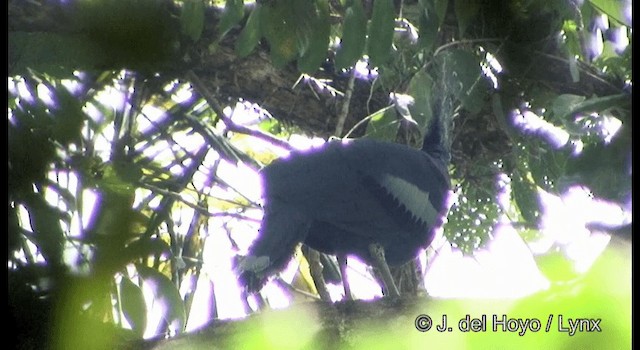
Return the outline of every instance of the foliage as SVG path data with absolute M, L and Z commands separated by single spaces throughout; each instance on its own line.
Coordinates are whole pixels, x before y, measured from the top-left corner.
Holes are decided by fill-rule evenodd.
M 378 301 L 374 303 L 358 301 L 347 304 L 300 303 L 283 310 L 268 310 L 249 318 L 233 322 L 220 322 L 206 332 L 200 332 L 167 340 L 159 339 L 152 342 L 146 349 L 160 350 L 164 349 L 225 348 L 241 346 L 246 349 L 354 349 L 386 349 L 390 348 L 419 349 L 426 345 L 462 349 L 483 349 L 495 347 L 495 343 L 508 348 L 537 349 L 542 344 L 553 349 L 569 349 L 574 346 L 628 348 L 631 343 L 630 307 L 631 293 L 630 285 L 631 267 L 625 260 L 630 259 L 631 248 L 615 244 L 612 249 L 604 254 L 587 274 L 565 285 L 558 285 L 530 296 L 501 303 L 491 299 L 448 299 L 438 300 L 427 298 Z M 426 324 L 417 321 L 426 316 L 430 317 L 432 327 L 423 332 L 416 329 Z M 444 315 L 451 330 L 437 331 L 443 322 Z M 578 319 L 587 321 L 571 330 L 570 322 L 579 322 Z M 305 327 L 291 328 L 292 320 Z M 610 303 L 602 303 L 602 300 L 617 300 Z M 613 266 L 624 266 L 620 270 Z
M 229 171 L 253 173 L 282 150 L 268 142 L 289 136 L 296 128 L 260 113 L 251 122 L 239 123 L 187 74 L 207 64 L 203 57 L 232 57 L 225 69 L 233 70 L 235 62 L 258 61 L 267 56 L 278 73 L 303 73 L 349 111 L 350 88 L 340 84 L 347 76 L 366 87 L 368 99 L 377 94 L 410 97 L 409 114 L 402 114 L 399 97 L 379 109 L 349 114 L 365 127 L 365 136 L 413 144 L 436 112 L 450 120 L 451 170 L 456 196 L 443 231 L 453 246 L 470 255 L 490 239 L 496 223 L 507 220 L 526 233 L 540 228 L 543 209 L 538 191 L 560 194 L 573 185 L 587 186 L 596 197 L 620 203 L 630 202 L 631 108 L 631 21 L 628 1 L 520 1 L 406 0 L 400 9 L 394 1 L 265 0 L 251 3 L 233 0 L 211 4 L 202 0 L 168 1 L 81 0 L 73 3 L 10 1 L 9 59 L 8 130 L 8 261 L 11 314 L 25 325 L 16 336 L 31 340 L 54 329 L 49 341 L 57 347 L 94 347 L 111 334 L 128 337 L 184 331 L 191 313 L 193 295 L 203 271 L 205 241 L 237 248 L 236 239 L 246 238 L 238 226 L 254 230 L 260 208 L 254 196 Z M 239 112 L 256 109 L 247 103 L 256 97 L 248 93 L 227 101 Z M 100 324 L 116 325 L 95 337 L 75 336 Z M 211 79 L 217 95 L 234 89 L 234 82 Z M 621 124 L 620 132 L 612 136 L 603 126 Z M 280 86 L 267 92 L 280 95 L 292 86 Z M 154 325 L 149 318 L 153 310 L 163 319 Z M 361 65 L 372 73 L 364 80 Z M 321 126 L 330 118 L 315 116 Z M 125 336 L 113 329 L 132 329 Z M 208 316 L 216 318 L 215 305 Z M 104 349 L 115 345 L 105 340 Z M 78 333 L 65 333 L 74 326 Z

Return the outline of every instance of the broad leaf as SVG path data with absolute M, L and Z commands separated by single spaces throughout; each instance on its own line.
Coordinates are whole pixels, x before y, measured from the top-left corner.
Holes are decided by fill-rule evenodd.
M 345 69 L 355 64 L 358 59 L 362 57 L 366 41 L 367 20 L 362 5 L 361 0 L 354 0 L 353 5 L 346 9 L 340 47 L 336 53 L 335 62 L 337 69 Z
M 617 0 L 590 0 L 589 2 L 605 14 L 619 22 L 624 24 L 628 26 L 631 26 L 630 18 L 627 15 L 627 10 L 631 11 L 627 7 L 631 7 L 631 1 Z
M 409 83 L 408 90 L 408 94 L 414 97 L 414 103 L 408 107 L 412 117 L 423 130 L 431 120 L 433 114 L 431 97 L 432 95 L 433 79 L 427 74 L 425 70 L 421 70 L 415 74 Z
M 236 42 L 235 49 L 236 53 L 241 57 L 248 56 L 253 50 L 262 36 L 261 23 L 262 6 L 258 4 L 251 12 L 245 25 Z
M 144 258 L 153 255 L 159 255 L 170 252 L 170 248 L 166 242 L 159 238 L 148 238 L 142 237 L 128 244 L 123 253 L 129 261 L 134 261 L 137 259 Z
M 372 114 L 370 117 L 369 123 L 367 124 L 366 135 L 371 138 L 389 141 L 395 141 L 398 129 L 400 124 L 397 117 L 395 108 L 392 106 L 388 106 Z
M 613 107 L 630 106 L 631 98 L 629 94 L 621 94 L 587 99 L 583 96 L 579 96 L 566 94 L 565 95 L 561 95 L 554 101 L 553 106 L 554 114 L 564 120 L 568 119 L 578 113 L 600 112 Z
M 131 326 L 135 333 L 142 337 L 146 328 L 147 322 L 147 310 L 145 300 L 142 291 L 139 286 L 132 282 L 129 278 L 123 277 L 120 282 L 119 286 L 121 309 L 123 314 L 127 321 Z
M 421 15 L 419 20 L 420 30 L 418 45 L 428 51 L 432 49 L 435 45 L 437 37 L 439 26 L 438 19 L 433 10 L 429 10 L 425 9 Z
M 568 94 L 564 94 L 559 96 L 553 101 L 552 110 L 554 115 L 559 118 L 564 119 L 571 116 L 576 107 L 586 100 L 584 96 L 580 96 Z
M 433 0 L 435 13 L 437 16 L 438 22 L 438 26 L 442 26 L 444 22 L 446 15 L 447 10 L 450 0 Z
M 458 23 L 459 32 L 461 36 L 464 36 L 467 29 L 471 23 L 473 23 L 477 14 L 480 9 L 480 2 L 473 0 L 454 0 L 454 8 L 456 15 Z
M 386 62 L 390 57 L 392 43 L 395 25 L 395 9 L 393 4 L 393 0 L 375 0 L 373 6 L 373 12 L 368 34 L 368 49 L 367 51 L 373 66 L 380 66 Z
M 183 4 L 180 21 L 182 33 L 188 37 L 194 42 L 200 39 L 204 26 L 204 13 L 205 9 L 204 0 L 185 0 Z
M 271 61 L 275 67 L 280 68 L 296 58 L 298 53 L 298 42 L 299 38 L 296 34 L 297 29 L 295 24 L 296 22 L 294 11 L 290 1 L 277 1 L 265 5 L 262 10 L 261 23 L 261 27 L 265 38 L 269 44 Z
M 9 75 L 25 74 L 28 68 L 41 72 L 45 72 L 51 76 L 62 78 L 71 76 L 74 70 L 81 69 L 89 69 L 107 64 L 103 56 L 99 55 L 100 47 L 84 35 L 67 35 L 37 32 L 10 32 L 8 37 Z
M 455 49 L 444 53 L 438 57 L 442 66 L 442 77 L 445 91 L 452 93 L 459 99 L 465 109 L 474 114 L 479 112 L 485 104 L 488 93 L 488 83 L 485 76 L 481 71 L 480 64 L 478 57 L 467 51 Z
M 165 307 L 163 317 L 169 325 L 177 321 L 177 331 L 180 332 L 184 329 L 186 318 L 184 303 L 176 286 L 164 275 L 158 271 L 142 264 L 136 264 L 136 268 L 141 278 L 153 288 L 154 298 L 157 302 L 163 303 Z
M 312 30 L 309 40 L 309 44 L 305 51 L 299 53 L 302 55 L 298 60 L 298 69 L 303 73 L 311 74 L 315 72 L 325 59 L 328 51 L 329 39 L 331 26 L 330 25 L 330 13 L 326 2 L 322 1 L 316 1 L 316 9 L 310 23 Z
M 244 0 L 227 0 L 225 3 L 225 7 L 224 12 L 218 26 L 219 40 L 223 38 L 226 33 L 242 19 L 244 14 Z
M 528 222 L 536 224 L 540 216 L 539 201 L 535 185 L 525 177 L 517 175 L 512 178 L 511 186 L 513 199 L 514 199 L 523 218 Z

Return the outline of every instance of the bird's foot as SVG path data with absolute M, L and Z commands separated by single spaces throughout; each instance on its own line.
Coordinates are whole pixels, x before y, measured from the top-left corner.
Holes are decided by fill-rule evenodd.
M 387 295 L 392 298 L 399 298 L 400 294 L 394 282 L 389 268 L 385 258 L 384 249 L 380 244 L 374 243 L 369 245 L 369 251 L 381 275 Z
M 239 277 L 241 283 L 249 292 L 254 292 L 260 289 L 264 282 L 264 271 L 270 266 L 270 260 L 268 256 L 257 256 L 250 255 L 246 256 L 243 256 L 238 259 L 235 268 L 235 270 Z
M 353 300 L 353 297 L 348 279 L 347 278 L 347 259 L 346 255 L 342 254 L 338 254 L 337 257 L 341 275 L 342 280 L 345 294 L 344 300 L 349 300 L 349 301 Z
M 321 299 L 326 302 L 332 302 L 331 297 L 326 285 L 326 283 L 323 274 L 323 267 L 320 261 L 320 254 L 316 249 L 309 248 L 306 254 L 305 254 L 309 264 L 310 269 L 310 273 L 317 291 Z

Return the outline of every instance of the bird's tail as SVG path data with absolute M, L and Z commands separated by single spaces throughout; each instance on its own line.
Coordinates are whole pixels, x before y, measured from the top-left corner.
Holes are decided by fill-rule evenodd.
M 450 151 L 451 149 L 451 142 L 450 131 L 452 127 L 453 115 L 453 103 L 450 96 L 441 96 L 433 105 L 434 109 L 432 114 L 432 118 L 428 123 L 423 142 L 422 150 L 431 155 L 441 160 L 445 164 L 449 164 L 451 157 Z

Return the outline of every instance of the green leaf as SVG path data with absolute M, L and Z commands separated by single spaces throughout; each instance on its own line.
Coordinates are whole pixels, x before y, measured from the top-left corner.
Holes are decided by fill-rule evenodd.
M 310 22 L 313 29 L 311 33 L 309 44 L 306 50 L 298 60 L 298 68 L 301 72 L 311 74 L 315 72 L 325 59 L 328 51 L 330 31 L 331 30 L 330 21 L 330 15 L 327 3 L 321 0 L 316 2 L 317 8 L 316 16 L 314 16 Z
M 580 71 L 578 67 L 578 62 L 574 55 L 573 57 L 569 57 L 569 67 L 570 73 L 572 80 L 573 83 L 578 83 L 580 80 Z
M 435 27 L 438 28 L 443 24 L 448 6 L 450 0 L 419 0 L 419 2 L 425 12 L 423 13 L 428 14 L 429 19 L 435 21 Z
M 432 49 L 436 43 L 439 26 L 438 19 L 434 12 L 434 11 L 425 9 L 421 15 L 419 20 L 419 24 L 420 28 L 419 35 L 418 45 L 428 51 Z
M 568 148 L 557 150 L 552 149 L 541 141 L 531 141 L 531 144 L 527 146 L 529 152 L 528 165 L 535 184 L 547 191 L 555 192 L 559 183 L 559 179 L 565 175 L 567 162 L 571 156 L 571 152 Z
M 51 206 L 40 194 L 33 194 L 29 196 L 24 204 L 28 211 L 30 223 L 34 233 L 33 238 L 35 243 L 49 264 L 55 266 L 62 264 L 62 256 L 64 244 L 64 234 L 61 227 L 60 221 L 62 218 L 62 214 L 58 208 Z
M 97 48 L 94 54 L 105 64 L 96 63 L 92 66 L 101 70 L 126 67 L 135 70 L 143 70 L 149 73 L 154 72 L 168 64 L 174 64 L 178 54 L 179 43 L 182 25 L 180 18 L 171 12 L 170 7 L 161 1 L 153 0 L 140 0 L 132 1 L 111 0 L 107 1 L 77 1 L 69 8 L 73 11 L 71 27 L 67 27 L 70 31 L 80 33 L 89 39 Z M 62 48 L 75 54 L 74 49 L 67 47 Z
M 478 57 L 467 51 L 455 49 L 443 53 L 438 57 L 439 61 L 442 66 L 442 77 L 445 91 L 452 93 L 459 99 L 465 109 L 474 114 L 479 112 L 484 106 L 488 95 L 489 87 L 488 81 L 481 71 L 480 65 Z
M 253 50 L 258 43 L 262 35 L 261 28 L 261 19 L 262 7 L 259 3 L 251 12 L 245 26 L 240 34 L 236 43 L 235 50 L 239 57 L 243 57 L 248 56 Z
M 128 278 L 123 277 L 120 282 L 119 286 L 121 307 L 122 313 L 136 334 L 141 337 L 143 336 L 146 328 L 147 320 L 147 309 L 143 293 L 139 286 L 134 283 Z
M 613 139 L 610 143 L 605 145 L 600 143 L 587 145 L 579 156 L 568 158 L 566 164 L 566 173 L 569 178 L 573 180 L 589 187 L 597 197 L 616 200 L 620 200 L 631 192 L 632 181 L 630 167 L 631 169 L 632 140 L 631 131 L 629 126 L 624 126 L 621 130 Z
M 364 13 L 361 1 L 354 1 L 352 6 L 348 7 L 345 13 L 344 24 L 342 28 L 342 36 L 339 48 L 335 59 L 337 69 L 345 69 L 355 64 L 357 60 L 361 58 L 365 47 L 367 32 L 367 19 Z
M 355 64 L 356 61 L 362 57 L 365 46 L 366 40 L 367 20 L 362 5 L 361 0 L 354 0 L 353 5 L 346 9 L 340 47 L 336 54 L 335 63 L 337 69 L 345 69 Z
M 219 36 L 219 40 L 221 40 L 231 28 L 237 24 L 243 17 L 244 13 L 244 0 L 226 0 L 225 4 L 225 8 L 222 16 L 220 20 L 218 28 Z
M 578 70 L 576 56 L 584 60 L 584 53 L 581 45 L 583 31 L 579 31 L 576 22 L 569 20 L 564 22 L 562 29 L 564 33 L 564 46 L 561 47 L 567 60 L 569 61 L 572 78 L 573 81 L 579 80 L 579 72 Z
M 166 242 L 159 238 L 151 238 L 151 239 L 142 237 L 128 244 L 123 253 L 127 258 L 128 261 L 133 261 L 140 258 L 144 258 L 153 255 L 159 255 L 170 252 L 170 248 Z
M 136 268 L 141 278 L 152 286 L 154 297 L 156 301 L 164 304 L 165 308 L 163 317 L 168 324 L 178 322 L 178 332 L 181 332 L 184 328 L 186 320 L 186 316 L 184 304 L 177 287 L 164 275 L 158 271 L 142 264 L 136 264 Z
M 465 183 L 462 189 L 463 191 L 458 198 L 457 202 L 452 206 L 447 217 L 447 221 L 444 226 L 444 235 L 456 248 L 461 250 L 465 254 L 469 254 L 487 242 L 494 227 L 497 223 L 502 212 L 500 206 L 495 202 L 496 190 L 492 183 L 485 183 L 481 184 L 473 183 L 475 184 Z
M 602 66 L 606 68 L 610 76 L 615 76 L 621 81 L 627 80 L 630 81 L 632 80 L 631 72 L 632 74 L 632 47 L 631 45 L 626 48 L 624 52 L 619 56 L 604 58 Z
M 298 28 L 296 26 L 296 18 L 292 4 L 287 0 L 272 2 L 262 8 L 261 25 L 264 37 L 268 41 L 270 49 L 270 55 L 272 63 L 276 68 L 281 68 L 296 58 L 298 54 L 298 45 L 299 37 L 295 34 Z
M 438 21 L 438 25 L 440 28 L 444 22 L 449 1 L 450 0 L 433 0 L 434 4 L 435 14 L 437 15 Z
M 432 102 L 431 99 L 432 94 L 433 80 L 430 75 L 429 76 L 423 68 L 413 76 L 408 86 L 407 93 L 413 97 L 414 97 L 414 104 L 409 106 L 409 109 L 413 118 L 422 129 L 426 128 L 433 116 Z
M 545 276 L 552 282 L 566 282 L 579 276 L 573 267 L 573 263 L 559 251 L 554 251 L 535 257 L 538 267 Z
M 31 192 L 34 182 L 41 182 L 45 180 L 45 175 L 51 162 L 56 159 L 56 149 L 46 129 L 48 126 L 46 123 L 36 124 L 34 120 L 34 112 L 28 103 L 20 101 L 20 107 L 12 111 L 13 115 L 17 123 L 7 123 L 8 127 L 8 160 L 11 165 L 9 168 L 9 181 L 8 185 L 11 190 L 16 192 L 20 192 L 24 191 Z M 30 147 L 23 147 L 28 144 Z
M 502 332 L 503 339 L 492 339 L 492 344 L 515 344 L 509 339 L 520 338 L 518 349 L 563 348 L 590 348 L 625 349 L 632 348 L 632 285 L 631 243 L 618 242 L 615 237 L 586 273 L 577 273 L 570 260 L 557 251 L 537 258 L 539 267 L 551 281 L 549 288 L 517 301 L 506 314 L 510 315 L 522 315 L 527 318 L 540 320 L 543 325 L 549 320 L 551 325 L 551 332 L 528 332 L 522 338 L 510 332 Z M 571 337 L 566 337 L 569 333 L 557 331 L 559 327 L 559 317 L 563 317 L 564 327 L 568 327 L 568 319 L 575 317 L 586 319 L 601 320 L 602 332 L 591 332 L 577 333 Z M 616 300 L 603 304 L 602 300 Z M 609 325 L 606 329 L 605 324 Z
M 391 48 L 392 44 L 395 25 L 395 9 L 393 4 L 393 0 L 375 0 L 373 6 L 373 12 L 368 34 L 368 53 L 372 66 L 380 66 L 386 62 L 390 57 Z
M 311 39 L 316 28 L 314 28 L 316 13 L 315 2 L 306 0 L 304 1 L 280 0 L 281 4 L 277 7 L 291 7 L 292 12 L 286 11 L 287 17 L 286 22 L 291 22 L 294 27 L 295 25 L 295 30 L 291 32 L 296 38 L 297 49 L 300 56 L 304 55 L 307 51 L 311 43 Z
M 589 2 L 605 14 L 619 22 L 624 24 L 631 27 L 631 23 L 627 19 L 625 15 L 625 11 L 626 1 L 622 0 L 590 0 Z
M 601 97 L 598 97 L 587 99 L 583 96 L 564 94 L 566 95 L 561 95 L 554 101 L 553 108 L 554 114 L 561 117 L 562 119 L 566 119 L 578 113 L 601 112 L 613 107 L 630 106 L 631 100 L 631 96 L 628 94 L 619 94 Z
M 524 177 L 519 175 L 517 175 L 512 178 L 511 186 L 512 190 L 512 195 L 516 204 L 517 205 L 522 216 L 527 222 L 533 223 L 537 223 L 540 216 L 538 195 L 536 190 L 536 186 Z
M 388 106 L 372 114 L 366 129 L 365 135 L 372 138 L 389 141 L 394 141 L 396 137 L 399 126 L 398 120 L 394 106 Z
M 462 37 L 465 33 L 468 27 L 474 20 L 480 9 L 480 2 L 473 0 L 455 0 L 454 4 L 454 8 L 458 22 L 459 32 Z
M 85 114 L 83 111 L 84 102 L 75 97 L 65 88 L 57 85 L 56 94 L 58 105 L 54 112 L 54 118 L 53 135 L 54 139 L 64 145 L 80 139 L 82 126 L 85 119 Z
M 141 176 L 141 171 L 131 164 L 127 163 L 131 168 L 127 169 L 125 164 L 115 163 L 106 163 L 103 169 L 102 175 L 96 180 L 96 184 L 99 188 L 109 192 L 123 196 L 128 196 L 131 194 L 135 187 L 132 181 L 127 181 L 134 178 L 139 179 L 135 177 L 137 174 Z
M 114 169 L 118 177 L 123 181 L 129 183 L 133 185 L 138 183 L 138 182 L 143 176 L 142 170 L 139 165 L 130 163 L 129 161 L 114 161 L 113 163 Z
M 188 37 L 194 42 L 200 39 L 204 26 L 204 16 L 205 6 L 203 0 L 184 0 L 183 6 L 180 19 L 182 33 Z
M 563 119 L 572 114 L 572 111 L 586 99 L 584 96 L 581 96 L 569 94 L 564 94 L 557 97 L 553 102 L 552 109 L 553 115 L 559 118 Z
M 84 36 L 68 34 L 67 35 L 37 32 L 10 32 L 8 38 L 8 65 L 10 75 L 23 75 L 28 74 L 28 68 L 45 73 L 51 76 L 61 78 L 71 77 L 74 70 L 94 68 L 106 64 L 104 57 L 98 54 L 100 51 L 100 47 Z

